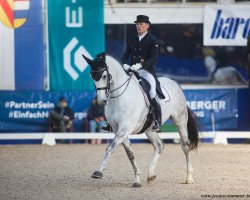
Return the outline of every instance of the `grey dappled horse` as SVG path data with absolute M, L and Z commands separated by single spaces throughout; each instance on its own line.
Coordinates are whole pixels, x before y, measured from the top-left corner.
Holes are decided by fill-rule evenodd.
M 113 58 L 102 53 L 96 56 L 94 61 L 82 55 L 91 67 L 91 76 L 93 79 L 96 87 L 97 95 L 97 100 L 99 104 L 105 106 L 105 115 L 114 132 L 115 137 L 111 144 L 107 147 L 105 155 L 99 166 L 92 176 L 92 178 L 103 178 L 103 171 L 106 167 L 110 156 L 120 144 L 122 144 L 133 167 L 135 176 L 134 178 L 133 187 L 141 187 L 140 175 L 141 173 L 132 150 L 128 136 L 133 133 L 138 133 L 141 129 L 146 119 L 150 109 L 146 103 L 143 93 L 140 88 L 137 78 L 133 74 L 127 75 L 127 74 L 119 63 Z M 159 80 L 165 92 L 167 91 L 166 99 L 160 101 L 162 112 L 162 122 L 165 122 L 169 117 L 176 126 L 180 135 L 182 149 L 185 153 L 187 166 L 187 174 L 186 183 L 193 183 L 193 170 L 190 159 L 189 151 L 198 148 L 198 131 L 197 122 L 194 114 L 187 106 L 185 97 L 182 90 L 176 82 L 170 79 L 161 77 Z M 151 142 L 154 148 L 154 152 L 151 160 L 149 164 L 148 181 L 153 181 L 156 177 L 154 171 L 159 157 L 164 148 L 164 144 L 156 132 L 151 131 L 152 124 L 145 132 L 146 135 Z

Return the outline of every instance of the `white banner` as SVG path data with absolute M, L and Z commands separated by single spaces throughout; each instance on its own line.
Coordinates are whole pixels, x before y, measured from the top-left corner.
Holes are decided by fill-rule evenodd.
M 15 88 L 15 80 L 14 61 L 15 56 L 14 47 L 14 29 L 12 28 L 7 27 L 0 21 L 0 70 L 0 90 L 14 90 Z
M 245 5 L 206 5 L 204 11 L 204 25 L 203 31 L 204 29 L 203 40 L 205 46 L 247 46 L 247 38 L 250 34 L 250 4 Z

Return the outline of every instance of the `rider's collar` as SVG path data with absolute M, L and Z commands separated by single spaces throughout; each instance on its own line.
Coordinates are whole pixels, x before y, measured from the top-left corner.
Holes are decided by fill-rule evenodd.
M 147 30 L 143 35 L 139 35 L 138 33 L 139 41 L 141 41 L 142 40 L 144 36 L 149 32 Z

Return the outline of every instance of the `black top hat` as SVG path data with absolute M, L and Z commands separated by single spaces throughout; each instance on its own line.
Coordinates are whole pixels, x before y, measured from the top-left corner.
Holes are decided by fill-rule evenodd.
M 150 25 L 149 17 L 145 15 L 138 15 L 136 21 L 134 21 L 135 23 L 142 22 L 149 23 Z

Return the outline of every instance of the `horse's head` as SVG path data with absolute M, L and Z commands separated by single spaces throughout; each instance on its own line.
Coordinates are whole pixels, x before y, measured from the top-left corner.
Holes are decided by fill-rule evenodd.
M 108 70 L 107 63 L 106 65 L 105 58 L 105 53 L 101 53 L 101 54 L 96 55 L 95 59 L 93 60 L 90 59 L 83 55 L 82 54 L 83 57 L 90 66 L 91 68 L 90 74 L 95 83 L 97 95 L 97 101 L 99 105 L 106 105 L 110 89 L 111 80 L 112 78 Z

